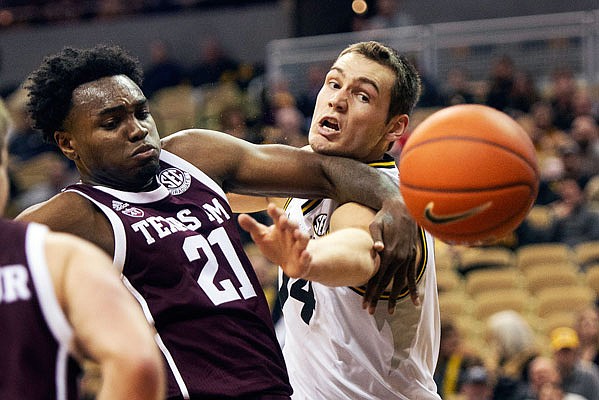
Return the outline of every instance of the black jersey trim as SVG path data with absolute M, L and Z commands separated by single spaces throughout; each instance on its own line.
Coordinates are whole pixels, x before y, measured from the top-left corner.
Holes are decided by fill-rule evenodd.
M 426 270 L 426 266 L 428 261 L 428 248 L 426 239 L 425 232 L 422 228 L 419 228 L 420 232 L 420 241 L 423 249 L 422 253 L 423 255 L 417 268 L 416 283 L 417 284 L 420 282 Z M 353 291 L 358 294 L 362 296 L 366 293 L 366 285 L 358 287 L 348 287 Z M 398 296 L 398 300 L 405 298 L 409 295 L 409 290 L 407 284 L 400 292 Z M 390 291 L 386 290 L 381 294 L 379 300 L 389 300 L 390 295 Z

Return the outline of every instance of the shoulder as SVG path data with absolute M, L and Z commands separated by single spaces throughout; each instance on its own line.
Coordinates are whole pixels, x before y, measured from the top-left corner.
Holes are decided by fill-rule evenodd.
M 163 149 L 183 159 L 201 170 L 217 182 L 221 182 L 229 175 L 240 165 L 243 154 L 247 154 L 252 145 L 249 143 L 222 132 L 202 129 L 190 129 L 177 132 L 164 138 L 161 144 Z
M 69 233 L 95 243 L 111 254 L 113 244 L 112 241 L 113 237 L 109 222 L 100 210 L 90 201 L 84 197 L 76 193 L 70 192 L 61 192 L 50 199 L 46 201 L 33 206 L 25 210 L 15 218 L 17 220 L 40 223 L 46 225 L 53 231 Z
M 225 133 L 217 131 L 204 129 L 186 129 L 172 134 L 162 139 L 161 144 L 163 149 L 175 154 L 184 159 L 194 159 L 198 153 L 204 154 L 208 154 L 212 148 L 223 148 L 232 143 L 244 142 Z
M 72 221 L 85 222 L 94 211 L 94 207 L 92 203 L 84 197 L 72 192 L 61 192 L 48 200 L 29 207 L 18 215 L 15 219 L 18 220 L 42 223 L 48 225 L 54 229 L 63 224 Z

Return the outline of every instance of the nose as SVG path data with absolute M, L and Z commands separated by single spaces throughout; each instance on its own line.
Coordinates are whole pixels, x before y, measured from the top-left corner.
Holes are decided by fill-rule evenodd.
M 344 111 L 347 107 L 347 95 L 345 91 L 343 90 L 336 90 L 330 95 L 328 103 L 329 107 L 333 108 L 337 111 Z
M 131 128 L 129 136 L 130 136 L 131 140 L 139 140 L 144 138 L 148 135 L 149 131 L 147 127 L 144 126 L 141 122 L 141 121 L 134 117 L 133 116 L 132 121 Z

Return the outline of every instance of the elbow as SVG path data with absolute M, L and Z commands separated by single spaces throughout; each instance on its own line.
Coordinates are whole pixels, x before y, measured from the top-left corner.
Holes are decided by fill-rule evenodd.
M 103 380 L 102 387 L 102 391 L 106 390 L 106 393 L 112 392 L 115 397 L 130 400 L 156 400 L 163 399 L 166 393 L 166 379 L 164 362 L 158 351 L 148 351 L 130 355 L 124 355 L 113 362 L 106 363 L 102 369 Z M 119 385 L 122 389 L 116 389 Z

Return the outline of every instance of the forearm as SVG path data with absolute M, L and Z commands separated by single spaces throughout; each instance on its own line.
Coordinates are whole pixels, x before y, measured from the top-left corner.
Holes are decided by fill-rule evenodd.
M 373 241 L 369 233 L 361 229 L 349 228 L 334 232 L 322 238 L 310 240 L 307 249 L 311 257 L 308 272 L 302 279 L 314 281 L 330 286 L 359 286 L 365 283 L 376 273 L 378 266 L 378 255 L 373 249 Z
M 96 400 L 158 400 L 163 398 L 164 392 L 164 384 L 159 366 L 151 358 L 144 362 L 138 357 L 129 361 L 125 359 L 116 360 L 113 362 L 106 362 L 102 369 L 102 384 Z
M 388 176 L 374 168 L 362 163 L 352 160 L 340 157 L 329 157 L 323 163 L 324 173 L 330 181 L 334 192 L 329 197 L 333 198 L 341 203 L 354 202 L 364 205 L 376 210 L 381 209 L 384 202 L 389 201 L 403 203 L 397 184 Z

